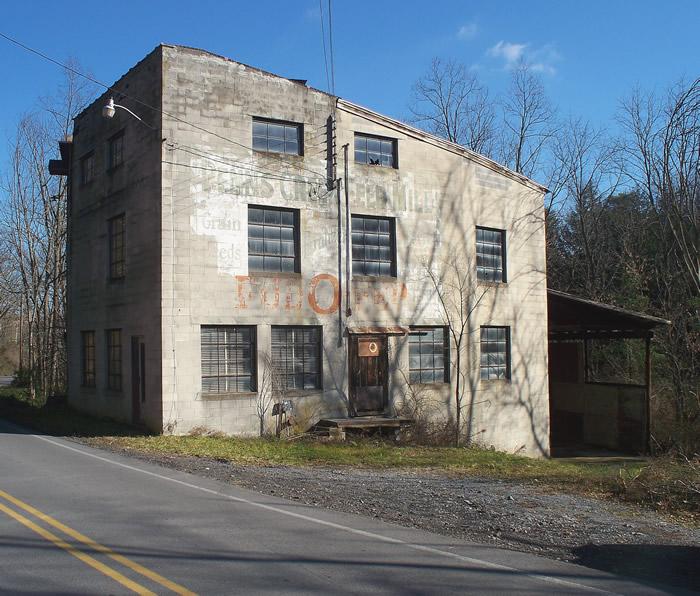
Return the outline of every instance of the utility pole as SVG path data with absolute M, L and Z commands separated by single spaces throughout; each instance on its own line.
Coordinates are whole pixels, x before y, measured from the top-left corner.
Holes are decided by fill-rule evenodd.
M 346 255 L 346 317 L 352 316 L 352 310 L 350 302 L 350 292 L 351 258 L 350 251 L 351 217 L 349 204 L 348 165 L 348 158 L 349 144 L 343 144 L 344 158 L 344 182 L 346 225 L 346 236 L 345 241 Z

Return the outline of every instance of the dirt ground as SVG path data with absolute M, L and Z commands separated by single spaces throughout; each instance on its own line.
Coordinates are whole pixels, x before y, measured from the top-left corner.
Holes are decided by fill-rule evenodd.
M 535 486 L 473 477 L 452 477 L 441 473 L 338 468 L 241 466 L 215 460 L 178 456 L 126 453 L 130 455 L 168 467 L 248 488 L 263 493 L 333 510 L 358 514 L 405 526 L 417 528 L 466 540 L 540 555 L 626 575 L 637 579 L 700 591 L 700 529 L 689 528 L 653 512 L 626 505 L 597 499 L 544 491 Z

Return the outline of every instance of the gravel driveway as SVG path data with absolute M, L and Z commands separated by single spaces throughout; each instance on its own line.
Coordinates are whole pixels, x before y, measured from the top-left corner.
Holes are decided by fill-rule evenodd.
M 614 572 L 644 580 L 700 591 L 700 529 L 692 529 L 665 519 L 657 514 L 622 504 L 541 490 L 536 486 L 473 477 L 457 478 L 434 472 L 324 468 L 242 466 L 216 460 L 179 456 L 140 454 L 116 450 L 160 465 L 238 485 L 260 492 L 334 510 L 354 513 L 475 542 L 537 554 Z

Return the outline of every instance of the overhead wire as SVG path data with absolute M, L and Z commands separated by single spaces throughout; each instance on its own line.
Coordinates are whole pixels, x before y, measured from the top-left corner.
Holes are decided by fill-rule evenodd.
M 320 16 L 320 21 L 322 37 L 323 52 L 324 58 L 325 71 L 327 87 L 328 92 L 331 93 L 331 85 L 329 73 L 328 59 L 327 55 L 326 40 L 325 28 L 324 23 L 323 0 L 319 0 Z
M 335 96 L 335 80 L 334 57 L 333 32 L 332 7 L 332 0 L 328 0 L 328 8 L 329 30 L 329 45 L 330 53 L 331 75 L 331 93 Z
M 0 36 L 6 40 L 29 52 L 38 56 L 70 72 L 123 97 L 129 99 L 146 108 L 159 113 L 177 122 L 188 125 L 195 129 L 251 151 L 252 147 L 239 142 L 186 120 L 159 108 L 153 106 L 135 97 L 116 89 L 97 79 L 53 58 L 42 52 L 31 47 L 0 31 Z M 303 170 L 317 177 L 325 182 L 325 175 L 310 169 L 299 165 L 299 169 Z M 272 155 L 267 156 L 277 161 L 286 167 L 290 165 L 283 160 Z

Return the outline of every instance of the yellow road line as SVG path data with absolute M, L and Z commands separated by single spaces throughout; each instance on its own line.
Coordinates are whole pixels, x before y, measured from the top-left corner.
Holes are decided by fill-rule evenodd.
M 149 569 L 115 552 L 111 549 L 97 542 L 26 503 L 0 489 L 0 496 L 10 502 L 73 538 L 85 544 L 94 550 L 108 556 L 112 559 L 145 577 L 182 596 L 196 596 L 195 593 Z
M 39 526 L 29 519 L 11 509 L 0 502 L 0 510 L 17 521 L 38 534 L 58 547 L 65 550 L 83 562 L 138 594 L 142 595 L 155 596 L 154 593 L 108 566 L 72 546 L 51 532 Z

